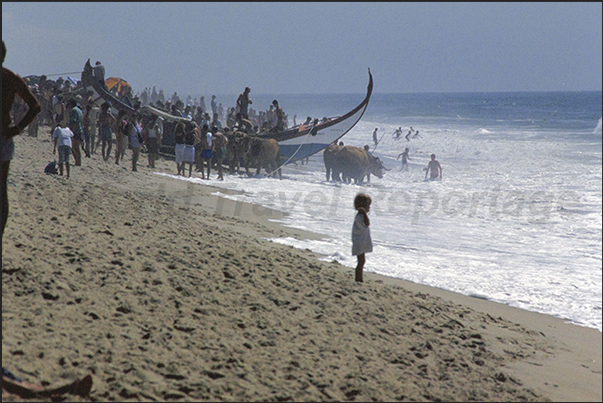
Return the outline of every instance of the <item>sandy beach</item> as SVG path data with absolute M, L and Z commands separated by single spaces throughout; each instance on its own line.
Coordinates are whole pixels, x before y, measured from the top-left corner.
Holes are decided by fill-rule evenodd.
M 141 156 L 138 172 L 131 172 L 131 151 L 127 151 L 123 165 L 102 161 L 100 150 L 90 158 L 83 158 L 81 167 L 71 167 L 71 179 L 42 173 L 47 163 L 54 160 L 48 127 L 42 127 L 38 138 L 18 135 L 8 188 L 11 209 L 2 247 L 2 366 L 33 384 L 58 386 L 91 373 L 93 380 L 90 401 L 601 401 L 602 334 L 598 330 L 569 324 L 559 319 L 437 289 L 368 273 L 364 284 L 355 283 L 353 269 L 319 259 L 314 253 L 270 242 L 264 238 L 282 236 L 313 237 L 317 235 L 280 226 L 253 212 L 256 207 L 214 197 L 215 188 L 178 181 L 153 172 L 176 173 L 175 162 L 161 159 L 154 170 L 147 168 L 146 153 Z

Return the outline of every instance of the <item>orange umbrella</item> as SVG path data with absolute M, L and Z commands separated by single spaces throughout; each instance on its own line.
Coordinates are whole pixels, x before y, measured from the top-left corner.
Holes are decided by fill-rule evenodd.
M 106 78 L 105 83 L 108 89 L 110 90 L 117 85 L 116 89 L 118 93 L 122 90 L 123 87 L 130 87 L 131 90 L 131 85 L 126 81 L 121 78 L 115 77 L 111 77 L 107 79 Z

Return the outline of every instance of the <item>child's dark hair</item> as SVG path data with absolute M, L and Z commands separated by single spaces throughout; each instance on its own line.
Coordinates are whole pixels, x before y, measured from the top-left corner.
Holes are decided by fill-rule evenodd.
M 354 206 L 357 211 L 360 208 L 365 208 L 365 209 L 370 206 L 372 201 L 371 197 L 366 194 L 360 193 L 355 197 L 354 202 Z

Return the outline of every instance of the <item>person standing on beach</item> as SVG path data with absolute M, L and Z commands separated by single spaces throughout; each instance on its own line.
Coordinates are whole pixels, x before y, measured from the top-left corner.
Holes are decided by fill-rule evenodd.
M 355 282 L 363 282 L 363 268 L 366 260 L 365 257 L 365 253 L 372 252 L 373 248 L 370 232 L 370 221 L 368 217 L 372 200 L 368 195 L 360 193 L 354 198 L 354 206 L 357 211 L 352 230 L 352 255 L 357 256 L 357 266 L 355 270 Z
M 94 154 L 96 151 L 96 145 L 100 144 L 100 140 L 101 139 L 97 140 L 98 134 L 98 125 L 97 127 L 98 120 L 99 108 L 93 103 L 91 98 L 90 98 L 86 107 L 85 118 L 87 118 L 87 124 L 84 129 L 85 131 L 87 126 L 88 134 L 88 138 L 86 147 L 89 154 Z M 86 138 L 86 132 L 85 135 Z
M 155 168 L 155 162 L 157 158 L 159 150 L 159 146 L 161 142 L 161 133 L 159 125 L 156 117 L 149 122 L 147 134 L 146 139 L 147 143 L 148 157 L 148 163 L 150 168 Z
M 189 164 L 189 177 L 193 176 L 192 175 L 192 168 L 195 161 L 195 144 L 196 140 L 195 135 L 195 127 L 196 123 L 192 122 L 186 126 L 185 140 L 185 148 L 183 157 L 182 170 L 183 176 L 185 172 L 185 164 Z
M 70 99 L 67 104 L 68 108 L 70 108 L 69 116 L 67 125 L 70 129 L 74 136 L 72 140 L 73 143 L 72 150 L 75 162 L 75 166 L 81 166 L 81 149 L 83 141 L 83 130 L 82 125 L 83 117 L 82 110 L 78 106 L 78 102 L 74 99 Z
M 378 128 L 375 128 L 375 129 L 373 133 L 373 139 L 375 146 L 378 144 L 378 138 L 377 136 Z
M 87 104 L 84 108 L 82 122 L 83 136 L 85 143 L 85 150 L 87 157 L 90 157 L 92 147 L 90 142 L 95 140 L 91 138 L 90 126 L 90 122 L 91 118 L 90 116 L 91 104 Z
M 246 87 L 243 93 L 240 94 L 236 102 L 237 106 L 238 106 L 239 112 L 237 113 L 241 114 L 242 118 L 247 119 L 249 119 L 248 110 L 248 106 L 253 103 L 252 102 L 249 98 L 250 88 Z
M 113 138 L 112 134 L 114 125 L 116 121 L 116 119 L 110 111 L 110 105 L 107 101 L 101 105 L 101 111 L 98 118 L 99 125 L 99 129 L 101 145 L 101 153 L 104 161 L 108 161 L 109 159 L 112 148 Z
M 66 178 L 69 179 L 70 175 L 70 167 L 69 158 L 72 151 L 72 139 L 74 135 L 70 128 L 60 126 L 62 125 L 57 124 L 53 132 L 53 154 L 56 154 L 58 148 L 59 157 L 58 161 L 59 169 L 59 175 L 63 176 L 63 167 L 65 164 L 66 172 Z
M 226 148 L 228 141 L 227 137 L 221 132 L 220 132 L 216 126 L 212 126 L 212 136 L 214 152 L 218 173 L 217 180 L 224 180 L 223 175 L 223 169 L 222 162 L 226 155 Z
M 213 136 L 206 124 L 204 124 L 202 128 L 201 143 L 201 169 L 202 179 L 210 179 L 211 162 L 213 155 L 213 144 L 212 140 Z M 206 161 L 207 163 L 207 177 L 205 177 L 204 172 L 204 166 Z
M 185 140 L 185 128 L 184 123 L 178 122 L 174 130 L 175 148 L 174 150 L 175 154 L 175 161 L 177 165 L 178 175 L 182 174 L 184 177 L 184 155 L 186 147 Z
M 2 172 L 2 239 L 9 211 L 9 204 L 7 188 L 7 183 L 10 167 L 10 163 L 14 156 L 14 142 L 13 138 L 17 135 L 27 126 L 28 126 L 41 111 L 41 107 L 38 101 L 25 82 L 20 76 L 8 69 L 2 66 Z M 11 112 L 17 94 L 27 104 L 28 109 L 21 121 L 16 124 L 12 125 Z M 6 47 L 4 41 L 2 41 L 2 65 L 3 65 L 6 55 Z
M 28 126 L 28 135 L 32 137 L 37 137 L 42 114 L 36 116 Z M 40 93 L 38 85 L 34 85 L 31 89 L 31 91 L 34 95 L 40 104 L 41 106 L 45 97 Z
M 435 154 L 431 154 L 431 160 L 428 165 L 426 169 L 425 179 L 427 179 L 428 173 L 431 172 L 430 179 L 428 180 L 435 180 L 439 178 L 441 181 L 442 177 L 442 168 L 440 164 L 436 159 L 436 155 Z
M 142 137 L 142 128 L 139 122 L 139 118 L 137 112 L 132 116 L 131 123 L 128 125 L 129 129 L 129 144 L 132 151 L 132 171 L 135 172 L 137 171 L 137 163 L 139 158 L 143 140 Z
M 127 113 L 123 110 L 119 110 L 118 117 L 114 124 L 114 129 L 116 137 L 116 144 L 115 163 L 119 165 L 120 161 L 122 161 L 125 154 L 125 149 L 127 148 L 128 140 L 128 128 Z

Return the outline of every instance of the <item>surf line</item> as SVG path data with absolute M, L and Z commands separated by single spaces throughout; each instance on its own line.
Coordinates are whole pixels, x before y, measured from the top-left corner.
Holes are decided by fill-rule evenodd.
M 242 209 L 245 204 L 251 204 L 251 211 L 254 216 L 272 216 L 274 210 L 287 214 L 291 214 L 296 209 L 302 208 L 306 214 L 316 216 L 316 206 L 320 206 L 324 207 L 321 211 L 326 216 L 331 217 L 336 216 L 341 198 L 341 187 L 333 187 L 330 197 L 324 192 L 316 190 L 306 193 L 299 191 L 292 193 L 281 191 L 277 192 L 261 191 L 252 195 L 250 199 L 244 200 L 240 197 L 236 197 L 234 208 L 233 217 L 240 217 L 242 214 Z M 214 213 L 224 215 L 225 199 L 219 196 Z

